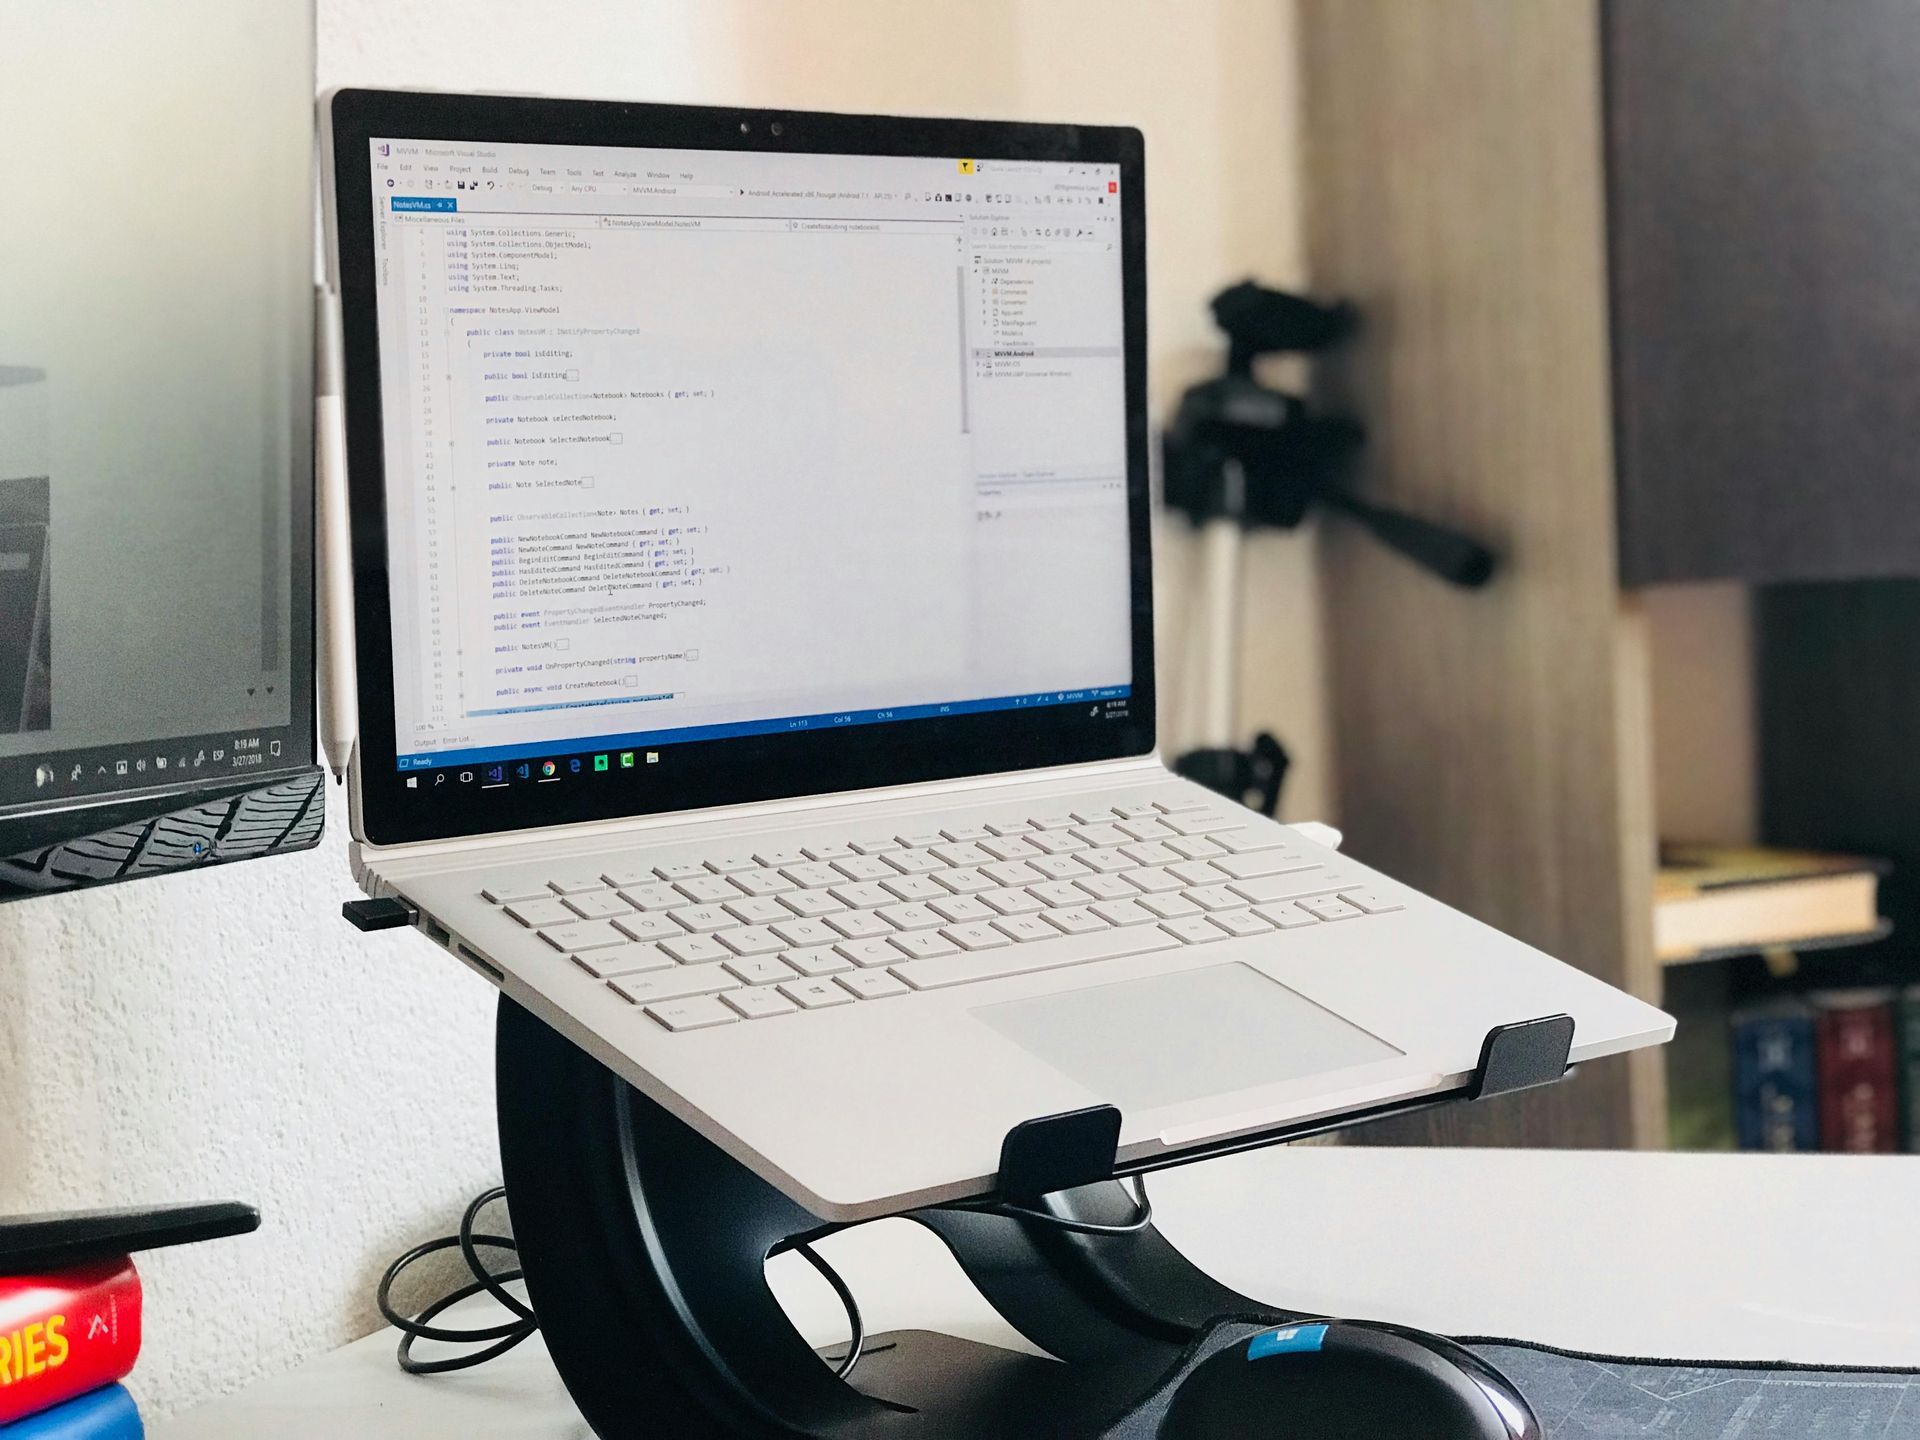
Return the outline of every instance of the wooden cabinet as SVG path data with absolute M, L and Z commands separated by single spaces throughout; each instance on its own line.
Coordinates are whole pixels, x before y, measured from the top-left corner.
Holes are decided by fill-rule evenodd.
M 1799 0 L 1300 0 L 1308 245 L 1314 290 L 1358 304 L 1364 330 L 1326 370 L 1324 399 L 1364 419 L 1371 435 L 1357 484 L 1364 493 L 1470 529 L 1502 550 L 1506 568 L 1485 592 L 1451 592 L 1347 529 L 1328 527 L 1322 552 L 1339 813 L 1354 854 L 1656 1003 L 1661 985 L 1651 946 L 1651 890 L 1657 850 L 1646 619 L 1633 586 L 1723 576 L 1766 582 L 1920 572 L 1920 280 L 1910 276 L 1920 244 L 1920 5 L 1894 0 L 1814 6 Z M 1559 1089 L 1372 1128 L 1373 1138 L 1653 1146 L 1665 1139 L 1664 1062 L 1656 1052 L 1599 1064 Z

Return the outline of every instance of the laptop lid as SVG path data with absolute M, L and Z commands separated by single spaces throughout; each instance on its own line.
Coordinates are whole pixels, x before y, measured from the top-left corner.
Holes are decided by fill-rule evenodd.
M 1145 369 L 1142 147 L 1137 130 L 345 90 L 329 106 L 333 240 L 342 318 L 359 697 L 358 834 L 381 845 L 1140 755 L 1154 746 Z

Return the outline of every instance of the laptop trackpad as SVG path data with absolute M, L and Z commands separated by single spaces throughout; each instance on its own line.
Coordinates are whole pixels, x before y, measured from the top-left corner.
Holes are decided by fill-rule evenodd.
M 1224 965 L 977 1008 L 971 1014 L 1122 1110 L 1139 1111 L 1398 1057 L 1404 1053 L 1243 963 Z

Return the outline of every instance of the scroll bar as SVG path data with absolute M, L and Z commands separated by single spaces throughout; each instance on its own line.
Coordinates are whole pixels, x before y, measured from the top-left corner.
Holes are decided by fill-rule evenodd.
M 959 311 L 960 407 L 960 434 L 965 435 L 970 434 L 969 391 L 969 360 L 966 333 L 965 268 L 964 263 L 956 268 L 956 289 Z

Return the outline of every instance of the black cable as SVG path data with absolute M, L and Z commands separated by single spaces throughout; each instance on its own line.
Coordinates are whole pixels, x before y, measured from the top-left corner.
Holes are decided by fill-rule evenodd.
M 381 1316 L 402 1333 L 396 1354 L 400 1369 L 414 1375 L 445 1374 L 472 1368 L 505 1354 L 538 1331 L 537 1316 L 526 1302 L 505 1286 L 524 1277 L 519 1267 L 493 1272 L 478 1254 L 482 1248 L 500 1250 L 517 1257 L 517 1247 L 512 1237 L 479 1232 L 476 1227 L 483 1208 L 506 1197 L 504 1187 L 494 1187 L 476 1196 L 465 1209 L 457 1233 L 421 1243 L 400 1254 L 387 1268 L 376 1289 L 376 1304 Z M 473 1278 L 409 1317 L 396 1309 L 391 1294 L 402 1273 L 427 1256 L 458 1248 Z M 804 1240 L 775 1248 L 796 1250 L 827 1281 L 846 1310 L 850 1331 L 849 1352 L 836 1368 L 836 1375 L 845 1379 L 857 1365 L 865 1338 L 864 1320 L 854 1295 L 840 1274 Z M 484 1292 L 508 1310 L 513 1319 L 493 1325 L 452 1328 L 432 1323 L 449 1309 Z M 436 1360 L 416 1360 L 411 1353 L 417 1339 L 455 1345 L 481 1345 L 484 1349 Z
M 1141 1233 L 1153 1224 L 1153 1208 L 1142 1175 L 1135 1175 L 1133 1191 L 1137 1209 L 1135 1215 L 1126 1222 L 1111 1224 L 1080 1220 L 1046 1211 L 1000 1202 L 963 1202 L 944 1207 L 948 1209 L 1003 1217 L 1044 1224 L 1071 1233 L 1093 1236 L 1126 1236 Z

